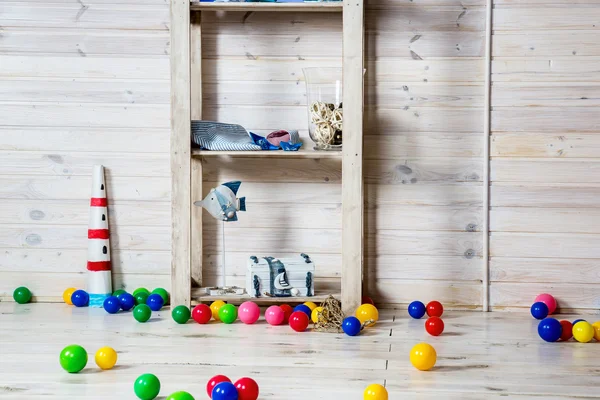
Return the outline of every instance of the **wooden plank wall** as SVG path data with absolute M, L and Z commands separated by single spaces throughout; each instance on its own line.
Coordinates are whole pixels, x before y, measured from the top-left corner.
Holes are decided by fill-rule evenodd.
M 584 0 L 575 2 L 563 0 L 496 0 L 494 12 L 493 61 L 491 176 L 492 181 L 491 196 L 491 302 L 494 309 L 518 306 L 529 306 L 536 293 L 546 291 L 556 294 L 563 308 L 598 308 L 600 283 L 600 207 L 600 115 L 598 108 L 600 50 L 599 46 L 600 8 L 597 0 Z
M 14 287 L 28 285 L 39 300 L 57 300 L 68 286 L 84 288 L 86 275 L 88 206 L 91 188 L 90 176 L 92 164 L 106 165 L 114 286 L 127 288 L 169 286 L 170 263 L 169 70 L 169 3 L 162 0 L 21 0 L 1 2 L 0 11 L 0 202 L 0 299 L 11 298 Z

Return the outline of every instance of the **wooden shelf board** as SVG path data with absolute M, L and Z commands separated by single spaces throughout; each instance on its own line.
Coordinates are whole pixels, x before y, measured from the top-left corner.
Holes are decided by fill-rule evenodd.
M 296 151 L 285 151 L 281 150 L 271 151 L 215 151 L 192 149 L 192 157 L 205 157 L 226 156 L 243 157 L 266 158 L 337 158 L 342 159 L 342 151 L 317 151 L 312 149 L 303 149 Z
M 192 303 L 209 302 L 221 300 L 234 304 L 240 304 L 245 301 L 252 301 L 260 305 L 291 303 L 303 303 L 307 301 L 311 301 L 317 303 L 322 302 L 331 295 L 338 299 L 341 299 L 341 293 L 336 293 L 318 294 L 314 296 L 306 297 L 308 296 L 288 297 L 266 297 L 254 298 L 247 295 L 235 295 L 215 296 L 205 295 L 202 288 L 193 288 L 191 293 Z
M 274 11 L 297 12 L 342 12 L 343 8 L 343 1 L 337 1 L 310 2 L 298 3 L 285 3 L 263 2 L 204 2 L 192 1 L 189 8 L 193 11 L 223 10 L 221 11 Z

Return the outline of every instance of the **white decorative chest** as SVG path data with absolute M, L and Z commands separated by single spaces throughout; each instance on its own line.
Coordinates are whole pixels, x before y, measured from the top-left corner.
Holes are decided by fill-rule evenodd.
M 314 296 L 314 273 L 315 267 L 309 256 L 303 253 L 298 256 L 279 259 L 274 257 L 264 257 L 260 258 L 255 256 L 249 258 L 247 266 L 246 289 L 248 294 L 253 297 L 281 297 Z

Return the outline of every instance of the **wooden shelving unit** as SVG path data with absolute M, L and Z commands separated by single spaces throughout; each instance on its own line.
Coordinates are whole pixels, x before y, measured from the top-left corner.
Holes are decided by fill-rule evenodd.
M 192 301 L 209 301 L 215 298 L 203 295 L 200 289 L 192 289 L 192 283 L 202 286 L 202 209 L 193 206 L 193 201 L 202 198 L 202 159 L 212 157 L 245 157 L 305 159 L 326 158 L 340 159 L 342 166 L 342 260 L 341 283 L 341 298 L 345 312 L 352 312 L 360 304 L 362 291 L 363 249 L 363 149 L 364 6 L 363 0 L 336 2 L 277 3 L 234 2 L 227 3 L 207 2 L 191 2 L 187 0 L 171 0 L 171 114 L 172 122 L 171 151 L 172 186 L 172 303 L 190 305 Z M 343 148 L 342 152 L 314 151 L 309 145 L 297 152 L 269 151 L 246 151 L 242 152 L 220 151 L 203 151 L 191 148 L 191 121 L 202 119 L 202 84 L 201 55 L 202 42 L 201 11 L 218 11 L 239 12 L 343 12 L 343 91 L 344 95 Z M 284 302 L 301 302 L 308 299 L 298 297 L 286 298 L 268 298 L 254 299 L 261 304 Z M 317 288 L 317 294 L 309 299 L 315 301 L 323 300 L 329 293 L 319 293 Z M 250 297 L 231 296 L 224 299 L 233 302 L 246 300 Z

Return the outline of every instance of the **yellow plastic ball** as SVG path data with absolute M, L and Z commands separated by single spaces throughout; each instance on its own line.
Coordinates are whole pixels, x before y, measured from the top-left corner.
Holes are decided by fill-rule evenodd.
M 78 289 L 74 288 L 67 288 L 63 293 L 62 297 L 64 302 L 69 305 L 73 305 L 73 304 L 71 300 L 72 294 Z
M 363 398 L 366 400 L 388 400 L 388 393 L 386 388 L 379 384 L 371 384 L 365 389 Z
M 95 362 L 101 369 L 106 370 L 112 369 L 115 365 L 117 361 L 117 353 L 113 348 L 109 347 L 102 347 L 96 352 L 95 357 Z
M 580 321 L 573 326 L 573 336 L 576 341 L 584 343 L 590 342 L 594 337 L 595 333 L 595 329 L 592 325 L 585 321 Z
M 593 322 L 592 326 L 594 329 L 594 338 L 598 341 L 600 341 L 600 321 L 598 321 L 594 323 Z
M 325 309 L 322 307 L 317 307 L 312 310 L 311 317 L 312 322 L 316 324 L 318 321 L 318 313 L 323 311 Z
M 367 321 L 372 320 L 376 322 L 379 318 L 379 314 L 377 308 L 370 304 L 363 304 L 356 309 L 355 315 L 363 325 Z
M 314 302 L 308 301 L 304 303 L 303 304 L 310 308 L 311 312 L 314 311 L 315 308 L 317 308 L 317 306 Z
M 419 343 L 412 348 L 410 354 L 410 361 L 415 368 L 422 371 L 427 371 L 434 367 L 437 359 L 437 355 L 435 349 L 430 345 L 426 343 Z
M 214 301 L 210 306 L 210 307 L 212 314 L 214 320 L 219 321 L 220 321 L 219 314 L 218 315 L 219 310 L 222 306 L 226 304 L 225 302 L 221 300 L 216 300 L 218 301 Z

